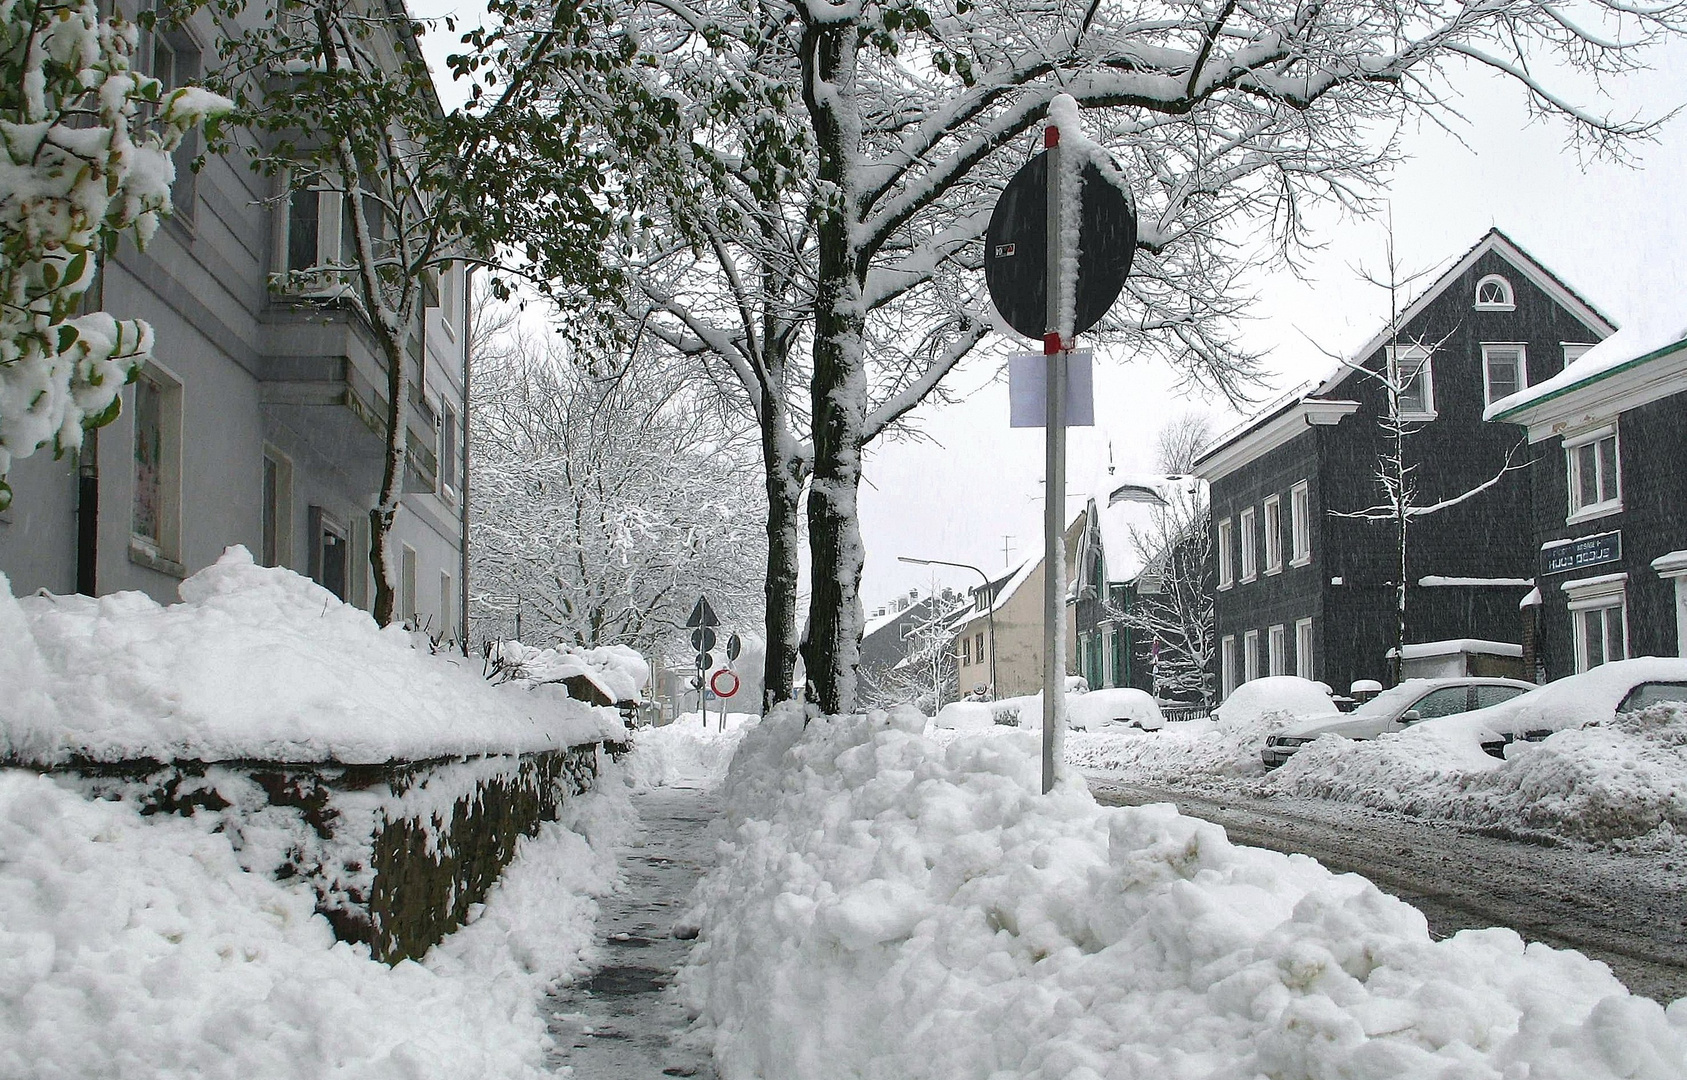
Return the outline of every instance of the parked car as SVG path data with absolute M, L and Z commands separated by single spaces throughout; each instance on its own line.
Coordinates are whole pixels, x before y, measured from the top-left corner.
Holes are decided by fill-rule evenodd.
M 1410 679 L 1365 701 L 1349 713 L 1333 713 L 1295 723 L 1268 737 L 1261 758 L 1268 768 L 1280 766 L 1303 746 L 1326 734 L 1361 740 L 1373 739 L 1385 734 L 1400 731 L 1417 723 L 1494 706 L 1536 690 L 1535 685 L 1510 678 L 1452 677 L 1430 679 Z
M 1552 682 L 1494 707 L 1438 721 L 1437 726 L 1450 734 L 1474 737 L 1488 755 L 1503 757 L 1507 746 L 1518 741 L 1540 741 L 1561 730 L 1610 721 L 1616 714 L 1634 711 L 1665 701 L 1687 701 L 1687 659 L 1646 657 L 1613 662 Z
M 1069 727 L 1080 730 L 1096 730 L 1110 726 L 1135 728 L 1145 731 L 1157 731 L 1164 727 L 1166 722 L 1154 697 L 1138 688 L 1102 688 L 1079 695 L 1069 695 L 1067 702 L 1067 716 Z

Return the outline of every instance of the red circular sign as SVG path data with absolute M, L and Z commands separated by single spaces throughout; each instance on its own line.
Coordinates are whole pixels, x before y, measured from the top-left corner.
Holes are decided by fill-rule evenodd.
M 738 692 L 740 685 L 740 680 L 733 671 L 724 668 L 715 672 L 710 679 L 710 688 L 719 698 L 729 698 Z M 730 688 L 722 688 L 723 680 L 730 682 Z

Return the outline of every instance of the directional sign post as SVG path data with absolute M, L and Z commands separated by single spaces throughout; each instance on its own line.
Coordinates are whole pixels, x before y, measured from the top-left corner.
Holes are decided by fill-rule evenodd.
M 1097 323 L 1117 299 L 1131 266 L 1137 238 L 1137 222 L 1129 199 L 1102 171 L 1076 123 L 1077 102 L 1062 94 L 1050 105 L 1050 121 L 1044 131 L 1045 151 L 1029 160 L 1008 184 L 994 210 L 986 234 L 985 259 L 986 283 L 997 309 L 1012 328 L 1028 338 L 1041 338 L 1047 366 L 1043 381 L 1046 448 L 1044 595 L 1043 792 L 1052 790 L 1064 739 L 1065 691 L 1065 578 L 1064 525 L 1068 360 L 1075 336 Z M 1077 206 L 1065 206 L 1060 185 L 1069 151 L 1082 163 L 1077 182 Z M 1063 271 L 1066 230 L 1074 213 L 1078 236 L 1077 274 L 1070 281 Z M 1066 122 L 1071 148 L 1063 147 L 1061 122 Z M 1073 317 L 1069 329 L 1061 325 L 1069 304 Z

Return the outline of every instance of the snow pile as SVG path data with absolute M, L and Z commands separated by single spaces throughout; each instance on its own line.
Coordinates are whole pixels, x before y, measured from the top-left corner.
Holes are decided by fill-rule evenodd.
M 569 700 L 557 686 L 489 685 L 467 661 L 417 652 L 401 627 L 379 628 L 369 616 L 288 569 L 257 567 L 244 547 L 237 546 L 180 585 L 181 603 L 163 607 L 142 593 L 15 599 L 0 577 L 0 757 L 46 764 L 77 754 L 103 760 L 140 758 L 218 760 L 238 758 L 355 763 L 558 748 L 625 734 L 617 714 Z
M 1171 807 L 1101 808 L 1073 775 L 1042 796 L 1034 737 L 958 738 L 945 749 L 919 734 L 924 719 L 904 712 L 804 722 L 800 712 L 783 708 L 746 733 L 726 785 L 728 840 L 696 893 L 701 940 L 680 980 L 728 1080 L 756 1077 L 1041 1078 L 1162 1077 L 1390 1080 L 1437 1077 L 1679 1080 L 1687 1071 L 1687 1002 L 1669 1009 L 1629 994 L 1601 963 L 1523 941 L 1509 930 L 1470 931 L 1432 942 L 1421 914 L 1356 876 L 1332 874 L 1311 859 L 1230 845 L 1219 827 L 1178 815 Z
M 576 677 L 584 677 L 602 692 L 610 702 L 636 701 L 650 681 L 650 666 L 643 656 L 629 646 L 619 644 L 589 648 L 560 645 L 554 648 L 536 648 L 511 640 L 493 644 L 491 655 L 514 677 L 534 684 L 557 683 Z
M 537 1007 L 542 987 L 581 970 L 590 947 L 594 904 L 586 894 L 606 892 L 615 880 L 609 823 L 626 813 L 602 796 L 585 795 L 571 812 L 592 843 L 556 822 L 520 844 L 515 861 L 488 899 L 479 921 L 439 946 L 422 964 L 407 961 L 390 968 L 371 959 L 366 949 L 336 942 L 326 921 L 313 913 L 311 892 L 241 870 L 227 837 L 202 820 L 138 815 L 127 803 L 83 799 L 46 778 L 19 770 L 0 770 L 0 1047 L 0 1075 L 21 1080 L 54 1077 L 221 1077 L 242 1080 L 312 1080 L 332 1076 L 426 1080 L 515 1080 L 540 1077 L 546 1029 Z
M 1442 731 L 1416 729 L 1369 744 L 1324 739 L 1301 750 L 1266 785 L 1270 791 L 1354 802 L 1431 819 L 1636 848 L 1663 849 L 1687 839 L 1687 704 L 1665 703 L 1557 733 L 1538 743 L 1513 743 L 1502 762 L 1472 749 L 1469 741 Z
M 727 731 L 721 732 L 713 715 L 706 725 L 698 713 L 688 713 L 663 727 L 638 728 L 633 737 L 634 751 L 624 762 L 631 783 L 640 788 L 671 786 L 715 788 L 722 783 L 734 754 L 745 732 L 758 718 L 750 714 L 728 713 Z

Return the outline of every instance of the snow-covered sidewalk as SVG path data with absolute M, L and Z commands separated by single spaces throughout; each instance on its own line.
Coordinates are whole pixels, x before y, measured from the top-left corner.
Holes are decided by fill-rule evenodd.
M 693 933 L 685 929 L 677 939 L 672 932 L 711 851 L 703 837 L 708 823 L 718 815 L 718 797 L 711 791 L 691 786 L 649 788 L 631 796 L 643 823 L 643 835 L 618 849 L 623 882 L 615 894 L 601 900 L 597 928 L 604 962 L 586 978 L 553 992 L 547 1003 L 551 1036 L 557 1041 L 549 1063 L 569 1067 L 579 1080 L 658 1080 L 666 1076 L 714 1078 L 707 1047 L 684 1038 L 690 1017 L 668 988 L 690 950 Z

